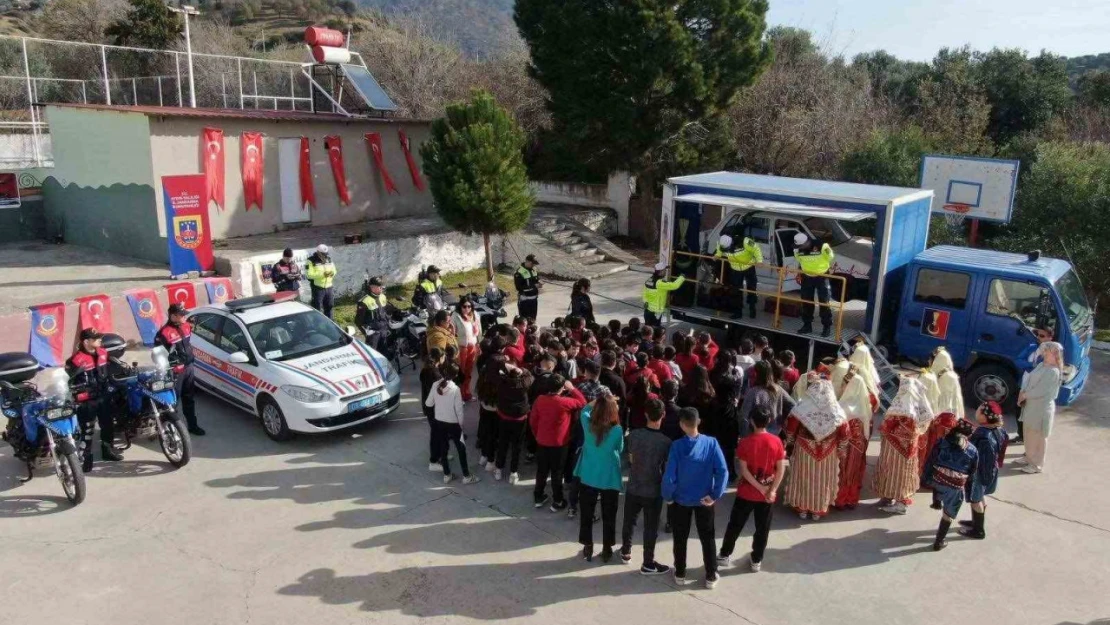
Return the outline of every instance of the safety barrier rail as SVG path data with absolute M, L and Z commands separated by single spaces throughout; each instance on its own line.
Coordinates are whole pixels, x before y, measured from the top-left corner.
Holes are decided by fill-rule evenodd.
M 812 304 L 816 307 L 823 305 L 816 298 L 809 300 L 784 294 L 783 288 L 787 275 L 800 276 L 803 272 L 797 269 L 760 263 L 752 265 L 757 269 L 769 270 L 779 274 L 776 292 L 762 291 L 758 289 L 753 290 L 728 284 L 726 280 L 727 258 L 691 252 L 676 251 L 672 251 L 671 265 L 676 264 L 676 257 L 683 256 L 721 263 L 719 275 L 716 282 L 698 281 L 696 271 L 693 279 L 687 277 L 685 281 L 698 285 L 722 287 L 728 292 L 736 292 L 774 297 L 776 302 L 772 327 L 777 330 L 781 328 L 781 305 L 783 301 Z M 832 299 L 825 305 L 836 308 L 834 331 L 836 342 L 842 341 L 843 318 L 848 288 L 847 279 L 843 276 L 822 273 L 821 276 L 841 283 L 839 302 Z

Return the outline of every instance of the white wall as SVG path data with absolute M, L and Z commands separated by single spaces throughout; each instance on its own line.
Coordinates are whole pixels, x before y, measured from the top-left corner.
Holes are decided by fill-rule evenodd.
M 618 234 L 628 235 L 629 201 L 631 196 L 630 175 L 622 171 L 610 176 L 607 184 L 588 184 L 565 182 L 536 181 L 531 184 L 539 204 L 557 204 L 588 207 L 610 208 L 616 212 L 618 219 Z

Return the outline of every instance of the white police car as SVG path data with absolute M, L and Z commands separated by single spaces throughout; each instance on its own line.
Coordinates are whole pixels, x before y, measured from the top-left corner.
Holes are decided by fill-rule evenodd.
M 400 377 L 387 360 L 314 309 L 295 300 L 296 293 L 278 293 L 229 301 L 224 304 L 197 308 L 190 313 L 189 320 L 193 325 L 192 350 L 195 356 L 194 369 L 197 386 L 206 392 L 259 417 L 266 434 L 275 440 L 288 440 L 296 432 L 312 433 L 333 431 L 379 418 L 397 410 L 400 398 Z

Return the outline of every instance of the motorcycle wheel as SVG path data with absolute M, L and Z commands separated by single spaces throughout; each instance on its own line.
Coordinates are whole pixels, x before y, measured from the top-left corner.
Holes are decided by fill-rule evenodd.
M 62 485 L 66 497 L 72 504 L 77 505 L 83 502 L 86 496 L 86 482 L 76 450 L 64 454 L 59 448 L 54 451 L 54 462 L 55 472 Z
M 175 418 L 170 418 L 165 421 L 160 439 L 161 448 L 168 461 L 176 468 L 184 467 L 191 460 L 191 438 L 180 420 Z
M 398 353 L 408 359 L 413 360 L 419 356 L 418 351 L 414 348 L 411 340 L 405 336 L 398 340 L 397 349 Z

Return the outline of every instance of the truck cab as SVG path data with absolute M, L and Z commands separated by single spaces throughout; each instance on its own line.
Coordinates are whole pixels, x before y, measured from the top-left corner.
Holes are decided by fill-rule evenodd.
M 702 246 L 702 254 L 714 255 L 721 235 L 727 235 L 739 244 L 746 237 L 753 239 L 760 248 L 766 265 L 797 269 L 797 262 L 794 258 L 794 236 L 800 232 L 831 246 L 836 255 L 831 273 L 847 277 L 849 299 L 867 298 L 873 253 L 873 242 L 869 239 L 851 236 L 838 220 L 822 217 L 734 209 L 727 212 L 717 227 L 708 232 Z M 775 289 L 778 283 L 777 271 L 760 267 L 757 271 L 761 288 Z M 798 290 L 799 284 L 792 280 L 784 285 L 784 291 Z
M 976 403 L 992 400 L 1014 410 L 1022 376 L 1036 366 L 1034 353 L 1042 340 L 1054 340 L 1064 346 L 1066 366 L 1058 403 L 1067 406 L 1080 394 L 1090 372 L 1089 352 L 1093 336 L 1094 317 L 1076 273 L 1067 261 L 1041 257 L 1037 251 L 1026 255 L 940 245 L 918 254 L 907 267 L 893 334 L 898 354 L 917 362 L 928 362 L 937 347 L 944 346 L 950 353 L 963 381 L 965 398 Z

